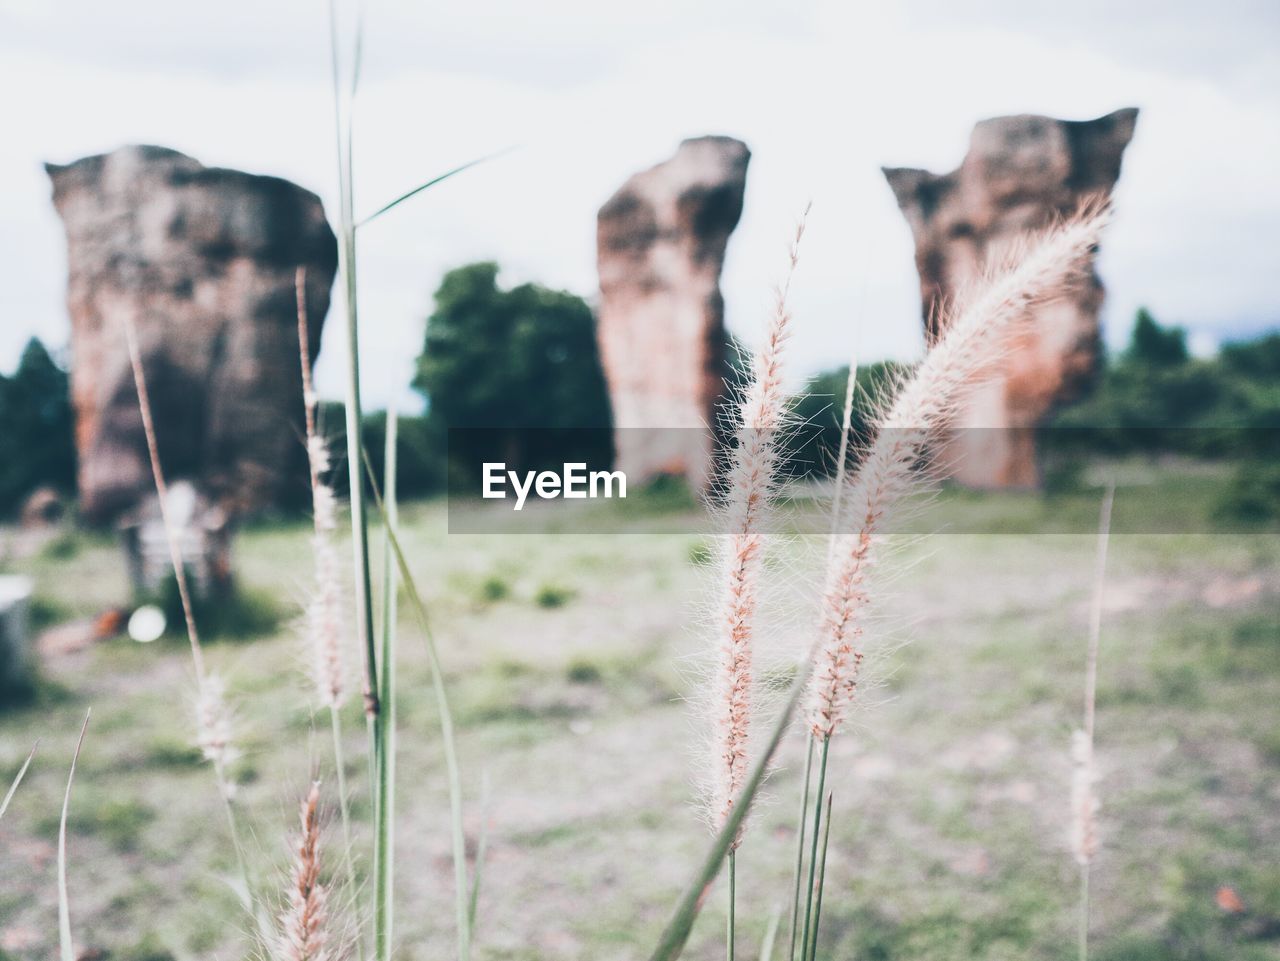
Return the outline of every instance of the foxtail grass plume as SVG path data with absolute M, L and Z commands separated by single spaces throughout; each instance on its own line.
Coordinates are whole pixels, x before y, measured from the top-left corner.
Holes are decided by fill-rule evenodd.
M 337 522 L 337 499 L 332 489 L 320 479 L 328 469 L 328 454 L 322 439 L 314 437 L 308 438 L 308 451 L 311 464 L 313 515 L 312 551 L 315 570 L 312 594 L 306 606 L 306 632 L 311 661 L 312 677 L 320 703 L 335 709 L 345 702 L 347 692 L 346 661 L 342 640 L 343 618 L 340 562 L 334 539 Z
M 734 440 L 725 488 L 724 529 L 727 534 L 723 548 L 721 601 L 716 614 L 717 656 L 713 678 L 714 753 L 710 805 L 714 825 L 724 824 L 746 776 L 753 693 L 752 659 L 762 557 L 764 517 L 777 490 L 778 433 L 784 425 L 787 398 L 782 383 L 783 351 L 790 334 L 791 315 L 786 301 L 804 230 L 803 219 L 797 228 L 789 253 L 790 263 L 786 279 L 777 291 L 764 343 L 753 359 L 751 374 L 734 415 Z
M 319 782 L 313 782 L 300 807 L 300 833 L 294 855 L 287 895 L 288 903 L 280 918 L 279 961 L 334 961 L 337 955 L 330 937 L 330 921 L 327 889 L 321 882 L 321 821 L 319 807 Z
M 1085 268 L 1110 215 L 1109 204 L 1097 200 L 1081 208 L 1079 213 L 1008 253 L 949 308 L 943 334 L 914 371 L 904 378 L 876 421 L 875 434 L 843 496 L 842 516 L 848 518 L 852 529 L 838 535 L 828 571 L 819 627 L 819 640 L 807 704 L 807 719 L 813 735 L 820 739 L 834 735 L 844 723 L 857 689 L 863 657 L 860 643 L 868 601 L 866 579 L 875 559 L 876 538 L 890 509 L 921 480 L 917 466 L 925 455 L 927 442 L 950 421 L 967 392 L 1004 354 L 1010 333 L 1035 305 L 1059 297 Z
M 310 656 L 312 677 L 320 704 L 336 709 L 344 703 L 347 690 L 345 657 L 342 643 L 343 623 L 341 573 L 334 537 L 337 525 L 337 497 L 325 479 L 332 465 L 327 445 L 318 432 L 316 413 L 317 397 L 314 388 L 309 354 L 305 291 L 305 268 L 299 267 L 295 277 L 298 331 L 305 414 L 306 441 L 313 514 L 312 546 L 315 569 L 315 580 L 312 595 L 306 606 L 305 626 Z
M 204 758 L 209 761 L 221 772 L 235 757 L 231 716 L 226 700 L 224 682 L 218 674 L 210 673 L 205 676 L 197 694 L 196 713 L 197 743 Z M 229 785 L 223 785 L 224 791 L 229 791 Z
M 1072 739 L 1072 752 L 1073 772 L 1071 790 L 1071 840 L 1072 852 L 1078 864 L 1082 867 L 1089 866 L 1097 852 L 1098 844 L 1096 828 L 1096 815 L 1100 805 L 1094 788 L 1096 777 L 1091 739 L 1084 730 L 1075 730 Z

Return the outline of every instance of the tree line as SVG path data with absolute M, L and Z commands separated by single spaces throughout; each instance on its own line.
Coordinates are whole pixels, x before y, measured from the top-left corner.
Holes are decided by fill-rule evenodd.
M 398 475 L 402 497 L 426 496 L 446 489 L 452 471 L 474 469 L 481 459 L 499 459 L 537 467 L 575 459 L 605 465 L 611 456 L 609 400 L 597 348 L 593 311 L 583 298 L 532 283 L 502 288 L 497 264 L 484 261 L 448 271 L 437 289 L 412 384 L 425 400 L 424 414 L 399 418 Z M 1183 328 L 1162 325 L 1145 309 L 1138 311 L 1127 348 L 1100 361 L 1092 381 L 1079 399 L 1060 408 L 1041 428 L 1040 445 L 1050 476 L 1060 462 L 1077 463 L 1086 457 L 1166 454 L 1233 460 L 1240 465 L 1236 484 L 1241 513 L 1280 516 L 1280 333 L 1224 345 L 1214 358 L 1192 357 Z M 0 515 L 13 516 L 33 490 L 46 486 L 68 495 L 74 493 L 76 462 L 68 378 L 64 365 L 36 338 L 27 345 L 13 375 L 0 375 Z M 793 401 L 787 460 L 796 475 L 826 474 L 840 440 L 839 413 L 848 377 L 847 366 L 815 374 Z M 891 361 L 858 368 L 852 423 L 855 443 L 865 437 L 875 399 L 903 368 Z M 376 470 L 381 468 L 386 415 L 380 412 L 368 415 L 365 440 Z M 329 402 L 322 407 L 322 422 L 336 452 L 344 450 L 342 404 Z M 742 378 L 738 350 L 730 349 L 730 386 Z

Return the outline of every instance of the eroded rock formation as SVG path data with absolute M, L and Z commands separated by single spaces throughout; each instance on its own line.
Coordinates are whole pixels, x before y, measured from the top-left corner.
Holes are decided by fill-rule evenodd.
M 181 153 L 159 147 L 133 146 L 61 166 L 48 165 L 54 203 L 67 231 L 69 272 L 68 305 L 72 328 L 72 385 L 82 513 L 91 521 L 108 521 L 138 502 L 153 487 L 122 321 L 127 314 L 136 320 L 164 467 L 172 479 L 187 478 L 234 516 L 277 502 L 303 476 L 302 411 L 294 280 L 297 266 L 306 266 L 309 340 L 314 359 L 337 262 L 335 238 L 317 196 L 285 180 L 204 166 Z
M 701 488 L 710 478 L 712 451 L 708 427 L 714 424 L 726 372 L 726 336 L 719 280 L 728 240 L 741 215 L 750 152 L 744 143 L 723 136 L 685 140 L 671 159 L 631 177 L 598 212 L 598 265 L 601 291 L 598 330 L 602 361 L 608 383 L 616 433 L 617 466 L 635 483 L 660 474 L 682 475 Z
M 1073 212 L 1086 196 L 1109 193 L 1119 177 L 1122 155 L 1134 132 L 1138 110 L 1129 107 L 1091 121 L 1073 122 L 1028 114 L 984 120 L 975 126 L 967 155 L 958 170 L 942 175 L 905 167 L 883 170 L 914 235 L 927 342 L 937 339 L 941 305 L 963 285 L 977 277 L 991 248 L 1046 225 L 1055 217 Z M 954 478 L 975 487 L 1029 487 L 1038 482 L 1033 429 L 1055 405 L 1073 396 L 1094 370 L 1099 354 L 1098 316 L 1104 289 L 1094 273 L 1066 298 L 1039 308 L 1031 325 L 1012 347 L 1001 370 L 979 386 L 957 424 L 958 430 L 946 455 Z

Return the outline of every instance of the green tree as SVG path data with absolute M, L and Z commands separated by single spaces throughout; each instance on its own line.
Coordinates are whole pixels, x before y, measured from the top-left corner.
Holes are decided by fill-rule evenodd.
M 1124 357 L 1127 362 L 1148 367 L 1169 367 L 1181 365 L 1189 360 L 1185 329 L 1178 327 L 1163 328 L 1146 308 L 1138 308 L 1129 346 Z
M 429 415 L 450 429 L 473 429 L 450 437 L 451 463 L 476 463 L 476 458 L 498 452 L 503 460 L 532 469 L 572 458 L 598 465 L 607 463 L 612 455 L 610 407 L 595 336 L 595 319 L 587 303 L 575 295 L 527 283 L 505 291 L 497 285 L 499 266 L 487 261 L 458 268 L 445 275 L 435 295 L 435 308 L 427 323 L 424 347 L 413 384 L 428 399 Z
M 848 366 L 822 372 L 811 377 L 791 405 L 792 427 L 786 441 L 786 470 L 794 476 L 830 476 L 838 458 L 844 397 L 848 380 Z M 877 402 L 883 402 L 894 381 L 905 370 L 903 365 L 890 361 L 882 361 L 859 366 L 856 375 L 851 421 L 851 463 L 855 462 L 859 449 L 870 440 L 870 425 Z
M 23 499 L 37 487 L 46 484 L 68 494 L 75 486 L 76 460 L 68 376 L 38 339 L 32 338 L 25 347 L 16 371 L 8 377 L 0 375 L 0 514 L 12 514 L 19 508 Z

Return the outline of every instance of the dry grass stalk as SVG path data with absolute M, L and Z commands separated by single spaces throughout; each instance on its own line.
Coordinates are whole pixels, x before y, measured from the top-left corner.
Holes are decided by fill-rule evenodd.
M 1089 867 L 1097 851 L 1096 815 L 1099 808 L 1099 801 L 1095 792 L 1096 774 L 1091 741 L 1084 730 L 1075 730 L 1072 737 L 1072 749 L 1073 773 L 1071 787 L 1071 847 L 1076 861 L 1084 870 Z
M 723 560 L 723 595 L 717 614 L 717 662 L 714 669 L 713 709 L 715 721 L 714 764 L 711 798 L 711 819 L 717 827 L 725 822 L 746 776 L 753 693 L 752 658 L 762 556 L 764 515 L 777 489 L 778 434 L 783 427 L 787 399 L 782 380 L 782 354 L 791 329 L 787 298 L 804 230 L 804 220 L 798 226 L 789 252 L 790 264 L 786 279 L 777 291 L 764 343 L 754 358 L 752 372 L 735 415 L 735 438 L 726 485 L 724 527 L 727 532 Z
M 841 437 L 833 476 L 836 480 L 831 513 L 831 532 L 828 548 L 828 565 L 830 563 L 838 542 L 838 536 L 842 528 L 842 501 L 846 486 L 844 480 L 847 470 L 854 398 L 856 390 L 858 362 L 856 353 L 850 357 L 841 418 Z
M 225 687 L 219 678 L 207 673 L 181 550 L 181 538 L 169 510 L 168 489 L 159 455 L 158 443 L 134 317 L 125 311 L 123 324 L 153 478 L 157 492 L 162 520 L 184 617 L 196 677 L 197 691 L 196 723 L 198 744 L 204 756 L 214 764 L 220 791 L 225 800 L 230 798 L 232 790 L 225 774 L 225 764 L 233 757 L 231 717 L 225 701 Z
M 313 782 L 300 807 L 300 834 L 295 852 L 288 891 L 288 904 L 281 916 L 280 961 L 331 961 L 336 956 L 329 934 L 328 892 L 321 882 L 321 821 L 319 809 L 319 782 Z
M 959 403 L 978 378 L 1002 357 L 1011 329 L 1028 316 L 1031 306 L 1060 296 L 1086 265 L 1109 218 L 1109 205 L 1097 201 L 1082 208 L 1078 214 L 1007 255 L 996 269 L 952 305 L 944 333 L 913 373 L 905 378 L 878 420 L 876 434 L 844 496 L 843 514 L 851 519 L 853 531 L 839 535 L 833 563 L 829 566 L 820 624 L 820 643 L 807 705 L 808 722 L 813 735 L 821 740 L 837 732 L 845 720 L 856 691 L 864 655 L 859 645 L 867 603 L 866 578 L 874 561 L 876 538 L 890 509 L 919 482 L 918 464 L 931 437 L 953 417 Z
M 198 687 L 203 691 L 205 672 L 203 653 L 198 633 L 181 550 L 181 540 L 169 510 L 168 490 L 159 455 L 158 444 L 134 318 L 131 312 L 126 311 L 122 317 L 129 357 L 139 405 L 153 478 L 157 492 L 162 520 L 179 594 L 195 669 Z
M 227 766 L 235 757 L 231 716 L 226 703 L 224 682 L 219 675 L 210 673 L 206 675 L 198 691 L 196 710 L 197 743 L 205 759 L 211 762 L 219 773 L 220 780 Z M 229 795 L 231 786 L 224 784 L 221 789 Z
M 309 644 L 313 678 L 320 703 L 335 709 L 344 703 L 347 690 L 345 657 L 342 642 L 342 617 L 340 569 L 334 537 L 337 525 L 337 500 L 333 490 L 325 480 L 331 466 L 327 445 L 318 432 L 316 414 L 317 398 L 312 379 L 305 293 L 306 268 L 299 267 L 295 276 L 298 331 L 305 415 L 306 441 L 313 512 L 313 531 L 312 544 L 315 569 L 314 591 L 306 609 L 306 631 Z
M 1072 733 L 1072 763 L 1070 837 L 1072 852 L 1080 870 L 1080 892 L 1078 945 L 1080 961 L 1086 961 L 1088 954 L 1089 916 L 1089 880 L 1090 868 L 1098 850 L 1097 814 L 1100 804 L 1096 791 L 1097 773 L 1094 757 L 1094 738 L 1097 679 L 1103 599 L 1114 495 L 1114 485 L 1108 487 L 1103 499 L 1100 512 L 1093 589 L 1089 620 L 1083 728 Z

